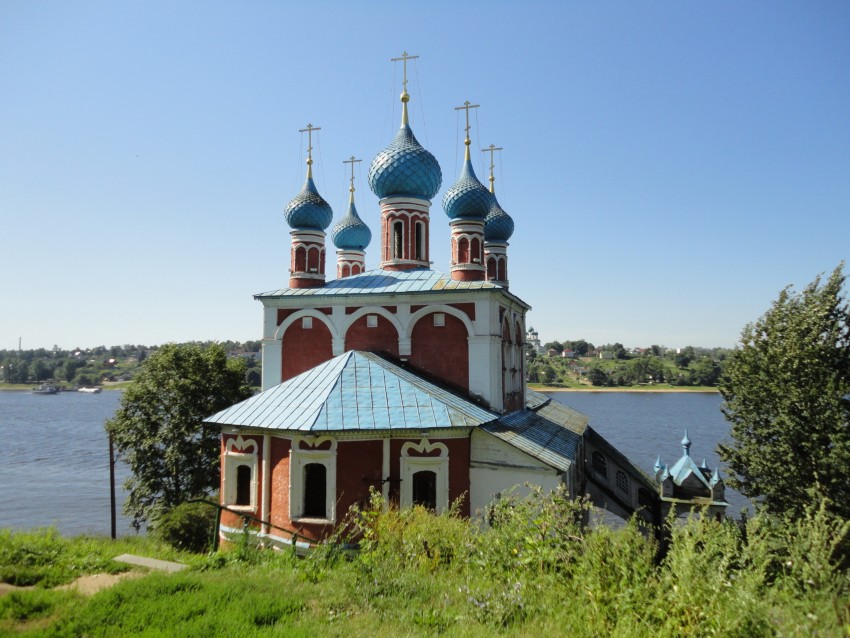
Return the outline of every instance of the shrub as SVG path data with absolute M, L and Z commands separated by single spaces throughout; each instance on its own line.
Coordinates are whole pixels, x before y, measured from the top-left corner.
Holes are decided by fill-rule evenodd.
M 206 552 L 210 547 L 214 532 L 213 528 L 216 517 L 214 508 L 204 503 L 197 502 L 191 503 L 186 502 L 179 505 L 159 517 L 154 528 L 156 536 L 176 549 L 197 553 Z

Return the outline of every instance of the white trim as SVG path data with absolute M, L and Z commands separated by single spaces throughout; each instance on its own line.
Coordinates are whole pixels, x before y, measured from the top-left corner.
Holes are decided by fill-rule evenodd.
M 442 443 L 431 443 L 424 438 L 418 443 L 408 442 L 403 445 L 401 451 L 401 479 L 400 502 L 401 507 L 411 507 L 413 503 L 413 475 L 420 471 L 433 471 L 436 475 L 436 513 L 444 513 L 449 508 L 449 496 L 448 447 Z M 421 453 L 429 453 L 439 449 L 440 456 L 409 456 L 410 451 L 417 451 Z
M 274 339 L 280 341 L 288 328 L 294 323 L 300 319 L 309 316 L 320 320 L 326 325 L 330 332 L 332 338 L 338 336 L 336 329 L 328 316 L 313 309 L 307 309 L 299 310 L 286 317 L 277 327 L 274 334 Z
M 245 439 L 240 435 L 234 439 L 230 438 L 226 441 L 223 462 L 222 492 L 223 504 L 228 506 L 235 510 L 256 512 L 257 506 L 258 445 L 255 439 Z M 250 502 L 246 505 L 237 505 L 238 468 L 242 466 L 248 467 L 251 472 L 250 491 Z
M 332 523 L 336 523 L 336 487 L 337 441 L 333 437 L 295 436 L 292 440 L 290 451 L 289 502 L 290 518 L 293 522 L 303 518 L 304 496 L 304 472 L 307 465 L 314 463 L 324 465 L 326 470 L 325 517 L 311 521 Z M 315 447 L 329 441 L 331 444 L 329 449 L 300 449 L 302 443 Z

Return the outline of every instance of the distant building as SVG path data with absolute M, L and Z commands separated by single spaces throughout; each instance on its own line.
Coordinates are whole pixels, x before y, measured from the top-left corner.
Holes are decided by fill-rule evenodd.
M 675 509 L 677 517 L 687 516 L 693 511 L 699 511 L 706 508 L 709 516 L 723 521 L 728 504 L 725 498 L 725 485 L 716 467 L 713 471 L 708 468 L 705 459 L 699 467 L 690 456 L 691 442 L 686 431 L 682 443 L 684 454 L 670 469 L 662 462 L 659 456 L 654 467 L 661 503 L 660 517 L 665 518 L 671 509 Z
M 526 343 L 534 349 L 537 354 L 545 354 L 545 349 L 542 345 L 538 333 L 533 327 L 528 330 L 526 334 Z

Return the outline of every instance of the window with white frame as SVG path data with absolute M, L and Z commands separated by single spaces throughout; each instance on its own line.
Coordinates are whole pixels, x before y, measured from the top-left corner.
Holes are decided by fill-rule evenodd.
M 330 437 L 296 437 L 290 450 L 290 516 L 291 520 L 306 519 L 335 523 L 336 483 L 336 440 Z
M 448 449 L 444 443 L 430 443 L 426 438 L 417 443 L 407 442 L 401 448 L 401 486 L 400 503 L 402 507 L 411 507 L 415 505 L 421 505 L 438 513 L 446 511 L 449 506 L 449 464 Z M 439 456 L 429 455 L 438 450 Z
M 239 436 L 235 438 L 228 438 L 225 446 L 223 491 L 224 495 L 224 504 L 237 509 L 244 509 L 250 511 L 256 510 L 257 504 L 258 450 L 258 442 L 253 439 L 246 439 Z

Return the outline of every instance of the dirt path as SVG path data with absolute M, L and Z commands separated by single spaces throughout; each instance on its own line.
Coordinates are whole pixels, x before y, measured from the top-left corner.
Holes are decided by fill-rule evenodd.
M 82 576 L 71 583 L 55 587 L 59 590 L 74 590 L 85 596 L 90 596 L 95 594 L 104 589 L 108 588 L 125 579 L 138 577 L 143 575 L 147 572 L 137 571 L 129 571 L 118 574 L 97 574 Z M 31 586 L 20 587 L 4 583 L 0 583 L 0 596 L 4 595 L 17 591 L 23 591 L 35 589 Z

